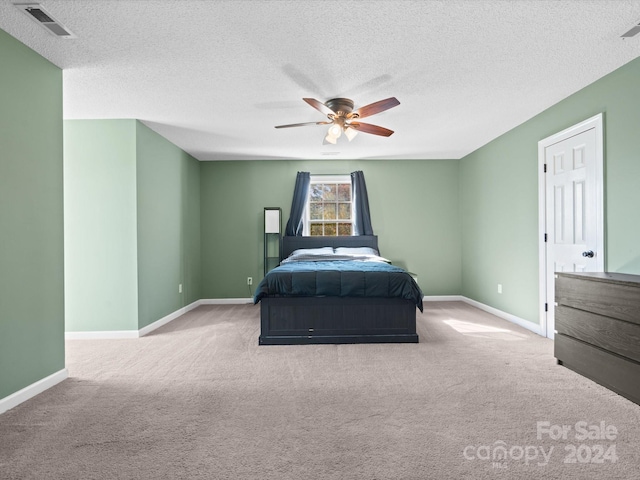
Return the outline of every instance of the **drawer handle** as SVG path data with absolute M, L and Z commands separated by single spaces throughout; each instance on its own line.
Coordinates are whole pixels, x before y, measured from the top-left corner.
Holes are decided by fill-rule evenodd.
M 589 258 L 593 258 L 595 254 L 594 253 L 592 250 L 590 250 L 582 253 L 582 256 L 585 257 Z

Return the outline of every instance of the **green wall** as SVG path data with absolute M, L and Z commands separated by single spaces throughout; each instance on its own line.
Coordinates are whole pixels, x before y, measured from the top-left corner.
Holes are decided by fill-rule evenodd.
M 65 120 L 65 158 L 66 316 L 66 331 L 99 331 L 138 330 L 174 312 L 200 298 L 200 167 L 199 162 L 136 120 Z M 183 293 L 178 292 L 178 284 L 183 284 Z
M 65 255 L 65 328 L 70 331 L 137 330 L 137 294 L 136 203 L 136 120 L 66 120 L 64 125 Z
M 605 148 L 605 221 L 606 267 L 609 271 L 640 274 L 640 224 L 637 208 L 640 203 L 640 81 L 640 59 L 636 59 L 564 100 L 464 158 L 460 162 L 460 200 L 462 231 L 462 294 L 468 297 L 538 324 L 538 281 L 538 141 L 599 113 L 604 112 Z M 503 294 L 497 294 L 497 283 L 503 284 Z
M 280 206 L 283 211 L 283 227 L 288 219 L 297 171 L 308 171 L 314 174 L 347 174 L 356 170 L 363 170 L 366 179 L 374 231 L 378 235 L 381 253 L 398 265 L 418 274 L 420 285 L 426 295 L 459 294 L 461 286 L 460 231 L 458 179 L 458 160 L 446 160 L 404 161 L 400 160 L 340 161 L 251 161 L 205 162 L 201 163 L 201 212 L 203 281 L 202 298 L 247 298 L 251 293 L 245 279 L 252 275 L 255 286 L 263 275 L 263 207 Z
M 137 122 L 137 229 L 139 318 L 140 329 L 200 298 L 200 277 L 199 174 L 199 162 L 141 123 Z M 183 288 L 179 294 L 179 283 Z
M 62 71 L 0 29 L 0 395 L 1 399 L 64 368 L 63 190 L 62 101 Z

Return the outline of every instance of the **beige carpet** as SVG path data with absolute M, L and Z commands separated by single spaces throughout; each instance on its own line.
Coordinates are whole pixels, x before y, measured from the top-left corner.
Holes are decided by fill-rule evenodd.
M 293 346 L 258 346 L 259 308 L 252 305 L 202 306 L 141 339 L 67 341 L 67 362 L 71 378 L 37 397 L 0 416 L 0 479 L 451 479 L 640 479 L 640 407 L 555 363 L 550 341 L 463 303 L 426 303 L 425 314 L 418 314 L 420 344 Z M 598 430 L 604 421 L 609 439 L 581 439 L 580 426 Z M 565 425 L 570 426 L 566 439 L 549 437 Z M 502 453 L 506 447 L 506 458 L 492 459 L 492 455 Z M 546 427 L 538 437 L 537 422 Z

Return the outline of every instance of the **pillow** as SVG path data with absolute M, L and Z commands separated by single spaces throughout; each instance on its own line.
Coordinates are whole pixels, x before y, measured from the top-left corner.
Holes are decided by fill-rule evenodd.
M 323 247 L 319 248 L 298 249 L 292 252 L 289 256 L 290 257 L 301 255 L 331 255 L 334 253 L 334 249 L 331 247 Z
M 289 262 L 312 261 L 321 261 L 325 260 L 330 259 L 334 256 L 334 252 L 332 247 L 320 247 L 322 248 L 299 249 L 294 251 L 286 258 L 281 261 L 281 265 Z
M 338 247 L 335 249 L 335 253 L 341 255 L 375 255 L 375 256 L 379 255 L 379 252 L 373 248 L 369 247 Z
M 378 262 L 391 263 L 391 261 L 385 258 L 381 257 L 377 255 L 365 254 L 336 254 L 329 260 L 344 261 L 359 261 Z

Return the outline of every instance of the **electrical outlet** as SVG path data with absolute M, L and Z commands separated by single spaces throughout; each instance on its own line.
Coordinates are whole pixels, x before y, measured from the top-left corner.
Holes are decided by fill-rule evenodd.
M 502 284 L 498 284 L 497 287 L 497 292 L 500 294 L 502 294 Z
M 183 288 L 182 284 L 179 284 L 178 287 L 178 293 L 182 293 L 183 289 Z
M 253 281 L 252 277 L 247 277 L 247 285 L 251 286 L 252 285 Z

